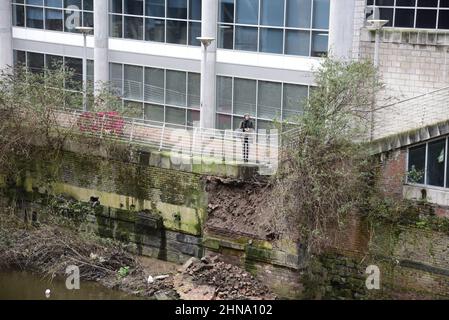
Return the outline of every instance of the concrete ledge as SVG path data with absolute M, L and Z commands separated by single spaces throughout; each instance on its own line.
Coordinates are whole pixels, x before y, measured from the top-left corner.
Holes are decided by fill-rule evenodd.
M 400 133 L 377 140 L 373 141 L 370 145 L 370 154 L 377 154 L 400 148 L 422 142 L 434 138 L 449 134 L 449 120 L 447 120 L 436 124 L 416 129 L 411 131 Z

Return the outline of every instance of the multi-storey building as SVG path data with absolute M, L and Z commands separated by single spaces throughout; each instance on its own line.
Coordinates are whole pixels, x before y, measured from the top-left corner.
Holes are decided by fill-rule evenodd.
M 204 115 L 210 110 L 206 120 L 207 126 L 225 129 L 235 128 L 247 112 L 255 118 L 257 128 L 267 128 L 274 119 L 283 119 L 301 112 L 301 104 L 313 83 L 313 69 L 328 50 L 330 0 L 109 0 L 2 0 L 0 4 L 2 15 L 1 30 L 2 38 L 1 65 L 9 65 L 19 61 L 34 69 L 44 68 L 55 55 L 61 57 L 78 73 L 82 74 L 83 38 L 76 30 L 76 26 L 92 26 L 95 31 L 87 40 L 87 70 L 89 78 L 96 82 L 111 81 L 119 95 L 123 97 L 124 110 L 131 116 L 180 125 L 190 126 L 200 118 L 202 61 L 208 59 L 204 71 L 206 81 L 203 88 Z M 199 36 L 215 38 L 203 55 Z
M 274 119 L 285 120 L 292 115 L 300 114 L 306 97 L 314 83 L 314 69 L 319 65 L 323 55 L 329 54 L 338 59 L 373 59 L 379 69 L 386 88 L 376 97 L 371 137 L 380 142 L 378 152 L 388 152 L 385 163 L 385 176 L 391 191 L 420 198 L 424 190 L 429 200 L 442 206 L 449 206 L 449 164 L 447 160 L 449 107 L 448 69 L 449 27 L 449 0 L 60 0 L 0 0 L 0 68 L 19 62 L 25 63 L 32 71 L 42 69 L 56 59 L 82 73 L 83 36 L 76 31 L 76 26 L 93 26 L 94 34 L 87 37 L 87 77 L 96 83 L 111 82 L 123 101 L 124 111 L 130 116 L 182 126 L 191 126 L 202 117 L 204 126 L 235 130 L 245 112 L 251 114 L 258 129 L 269 127 Z M 403 178 L 411 171 L 418 171 L 415 181 Z M 198 36 L 212 41 L 207 47 L 202 46 Z

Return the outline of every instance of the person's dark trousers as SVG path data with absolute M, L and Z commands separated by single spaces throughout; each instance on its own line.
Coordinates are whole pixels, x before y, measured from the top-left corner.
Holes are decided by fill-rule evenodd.
M 244 162 L 248 162 L 249 146 L 249 138 L 247 137 L 244 138 L 243 149 L 243 156 Z

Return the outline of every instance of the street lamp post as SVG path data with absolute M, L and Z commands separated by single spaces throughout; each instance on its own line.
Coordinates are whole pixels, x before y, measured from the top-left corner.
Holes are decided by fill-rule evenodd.
M 388 20 L 384 20 L 370 19 L 368 20 L 367 21 L 368 25 L 368 29 L 376 31 L 375 32 L 375 37 L 374 58 L 374 66 L 378 68 L 379 62 L 380 41 L 380 32 L 383 27 L 390 21 Z
M 83 111 L 86 112 L 87 110 L 87 35 L 91 33 L 93 31 L 93 27 L 76 27 L 75 29 L 83 34 L 83 59 L 82 63 L 83 81 Z
M 209 113 L 213 111 L 209 109 L 213 106 L 211 106 L 206 103 L 207 99 L 208 91 L 206 87 L 208 83 L 210 75 L 209 75 L 207 63 L 207 49 L 210 45 L 216 38 L 210 37 L 196 37 L 202 44 L 202 50 L 203 58 L 202 56 L 201 77 L 201 83 L 200 88 L 201 86 L 200 109 L 200 130 L 207 127 L 207 123 L 210 116 Z
M 383 27 L 390 21 L 388 20 L 369 19 L 367 21 L 368 25 L 368 29 L 375 31 L 375 39 L 374 54 L 373 63 L 375 68 L 378 68 L 379 64 L 380 39 L 380 32 Z M 370 141 L 374 140 L 374 136 L 375 116 L 374 118 L 376 99 L 376 93 L 373 91 L 371 108 Z M 375 79 L 373 79 L 373 87 L 374 83 Z

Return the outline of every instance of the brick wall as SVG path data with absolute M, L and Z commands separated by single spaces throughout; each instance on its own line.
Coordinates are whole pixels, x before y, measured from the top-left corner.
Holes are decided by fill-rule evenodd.
M 380 188 L 385 195 L 394 197 L 401 200 L 403 194 L 402 190 L 404 182 L 406 170 L 406 159 L 407 153 L 405 149 L 399 149 L 386 153 L 382 154 L 381 159 L 380 184 Z

